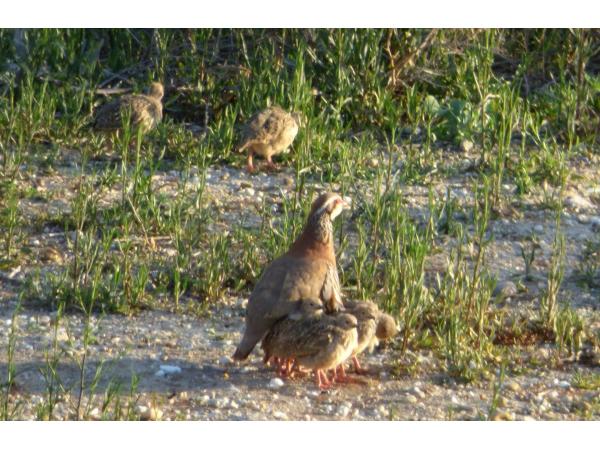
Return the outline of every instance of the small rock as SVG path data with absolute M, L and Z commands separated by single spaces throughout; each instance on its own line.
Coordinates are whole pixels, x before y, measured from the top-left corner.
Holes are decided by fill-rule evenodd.
M 220 357 L 218 361 L 219 365 L 224 365 L 222 366 L 228 365 L 232 363 L 232 358 L 226 355 L 224 355 Z
M 155 376 L 159 376 L 160 377 L 168 375 L 173 374 L 181 373 L 182 369 L 180 367 L 171 365 L 160 365 L 160 366 L 159 370 L 155 373 Z
M 492 420 L 497 421 L 512 421 L 515 419 L 514 414 L 504 411 L 498 411 L 493 415 Z
M 405 398 L 407 402 L 412 404 L 416 404 L 418 401 L 417 397 L 416 397 L 413 395 L 409 394 L 405 396 Z
M 517 393 L 522 391 L 522 389 L 520 385 L 514 381 L 510 381 L 512 382 L 509 382 L 505 385 L 506 389 L 507 389 L 513 392 Z
M 594 205 L 587 199 L 583 197 L 577 193 L 572 193 L 566 197 L 564 202 L 566 206 L 576 209 L 593 209 Z
M 463 139 L 460 143 L 460 147 L 463 152 L 470 152 L 473 148 L 474 145 L 473 142 L 467 139 Z
M 538 234 L 540 234 L 544 233 L 544 229 L 543 225 L 539 224 L 538 224 L 533 227 L 533 231 Z
M 423 399 L 426 397 L 425 393 L 417 386 L 415 386 L 411 388 L 410 391 L 414 396 L 418 398 Z
M 492 294 L 492 296 L 497 298 L 498 300 L 502 300 L 513 297 L 517 294 L 517 288 L 515 284 L 511 281 L 500 281 L 496 286 Z
M 271 389 L 278 389 L 284 386 L 284 381 L 277 377 L 270 380 L 268 386 Z
M 336 411 L 336 415 L 341 417 L 345 417 L 349 415 L 351 411 L 352 405 L 346 402 L 345 402 L 340 405 L 339 406 Z
M 592 226 L 592 230 L 595 232 L 596 232 L 600 231 L 600 217 L 598 216 L 594 216 L 590 218 L 590 222 Z
M 38 324 L 42 326 L 46 326 L 50 325 L 51 321 L 51 320 L 50 316 L 46 315 L 44 315 L 38 317 Z
M 582 224 L 589 224 L 591 219 L 590 216 L 589 216 L 585 214 L 579 214 L 577 217 L 578 222 Z
M 275 411 L 274 413 L 273 411 L 273 417 L 278 420 L 288 420 L 288 415 L 283 412 L 279 411 Z
M 367 161 L 367 165 L 371 168 L 377 168 L 379 165 L 379 160 L 376 158 L 371 158 Z

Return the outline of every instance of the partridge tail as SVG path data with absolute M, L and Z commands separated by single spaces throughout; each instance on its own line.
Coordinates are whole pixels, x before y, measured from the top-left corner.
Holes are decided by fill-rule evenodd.
M 243 338 L 238 346 L 233 356 L 233 359 L 238 361 L 245 360 L 253 350 L 258 340 L 249 338 L 245 334 Z

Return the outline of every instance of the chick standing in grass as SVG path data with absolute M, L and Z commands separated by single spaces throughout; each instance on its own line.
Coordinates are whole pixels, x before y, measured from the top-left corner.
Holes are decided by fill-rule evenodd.
M 137 128 L 141 129 L 142 134 L 146 133 L 157 126 L 162 119 L 163 111 L 162 100 L 164 93 L 164 89 L 161 83 L 155 82 L 151 84 L 148 95 L 137 94 L 129 95 L 125 95 L 117 99 L 105 104 L 96 110 L 94 117 L 93 126 L 95 130 L 104 132 L 117 133 L 122 129 L 124 119 L 129 114 L 130 125 L 137 131 Z
M 271 106 L 253 115 L 245 126 L 242 143 L 238 150 L 240 152 L 248 150 L 247 165 L 248 172 L 254 172 L 255 168 L 253 164 L 253 155 L 256 154 L 266 158 L 267 162 L 268 168 L 273 170 L 278 168 L 272 160 L 272 156 L 285 152 L 294 140 L 299 130 L 301 119 L 299 113 L 289 113 L 277 106 Z

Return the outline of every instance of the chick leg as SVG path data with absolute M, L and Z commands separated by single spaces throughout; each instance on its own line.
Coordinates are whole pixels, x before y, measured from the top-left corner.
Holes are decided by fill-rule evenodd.
M 347 383 L 366 384 L 365 381 L 352 377 L 347 375 L 343 364 L 341 364 L 334 369 L 334 375 L 335 373 L 334 380 L 336 382 L 343 383 Z
M 272 157 L 273 156 L 269 155 L 267 157 L 267 163 L 268 169 L 274 171 L 278 170 L 278 166 L 272 161 Z
M 248 151 L 247 164 L 247 168 L 248 172 L 253 173 L 255 170 L 255 168 L 253 164 L 253 151 L 249 149 Z
M 352 359 L 353 364 L 355 373 L 361 375 L 365 375 L 369 373 L 370 372 L 366 369 L 363 369 L 360 364 L 356 356 L 353 356 Z
M 324 372 L 320 369 L 315 369 L 314 371 L 316 384 L 319 389 L 325 389 L 330 388 L 331 384 Z

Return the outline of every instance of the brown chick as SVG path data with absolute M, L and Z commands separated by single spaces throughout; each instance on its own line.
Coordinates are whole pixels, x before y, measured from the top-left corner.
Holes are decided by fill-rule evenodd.
M 293 358 L 289 357 L 290 352 L 285 346 L 285 341 L 275 338 L 281 335 L 285 335 L 289 334 L 289 330 L 298 326 L 294 322 L 311 317 L 317 317 L 324 313 L 322 300 L 318 299 L 301 299 L 296 302 L 292 311 L 288 315 L 276 322 L 272 328 L 262 341 L 261 346 L 264 352 L 264 357 L 263 362 L 268 363 L 272 358 L 278 367 L 281 361 L 284 361 L 285 368 L 279 367 L 281 376 L 288 376 L 291 372 L 291 365 Z
M 246 359 L 255 346 L 267 333 L 276 322 L 290 313 L 298 300 L 312 298 L 321 300 L 324 304 L 325 310 L 329 312 L 343 309 L 334 248 L 333 227 L 332 220 L 349 206 L 338 194 L 326 193 L 319 196 L 313 203 L 304 230 L 287 252 L 270 263 L 261 276 L 248 300 L 244 335 L 233 356 L 237 360 Z
M 355 316 L 358 322 L 358 344 L 352 355 L 352 359 L 354 367 L 356 373 L 363 374 L 368 372 L 361 368 L 360 364 L 357 358 L 358 355 L 367 349 L 371 350 L 377 343 L 377 339 L 375 335 L 376 331 L 378 314 L 379 312 L 376 306 L 370 302 L 360 302 L 352 309 L 347 309 L 348 312 Z
M 353 364 L 356 373 L 367 373 L 367 371 L 362 369 L 358 360 L 357 356 L 365 350 L 372 351 L 379 341 L 383 341 L 394 337 L 397 333 L 396 324 L 392 316 L 379 310 L 376 304 L 370 301 L 358 301 L 346 300 L 344 304 L 346 311 L 356 316 L 359 323 L 359 347 L 353 355 Z M 361 334 L 363 338 L 361 341 Z
M 299 113 L 289 113 L 278 106 L 272 106 L 254 114 L 245 126 L 243 139 L 238 151 L 241 152 L 247 149 L 248 153 L 247 162 L 247 168 L 249 172 L 253 172 L 255 168 L 253 164 L 253 155 L 256 154 L 266 158 L 269 169 L 276 169 L 276 165 L 272 162 L 272 156 L 277 155 L 287 150 L 297 135 L 300 125 L 301 119 Z
M 376 332 L 376 336 L 378 340 L 382 341 L 393 338 L 398 332 L 396 323 L 393 317 L 386 313 L 381 312 L 378 318 L 377 323 Z
M 277 323 L 265 338 L 265 344 L 271 351 L 276 353 L 285 359 L 294 359 L 296 363 L 306 368 L 313 370 L 317 386 L 322 389 L 331 385 L 325 373 L 328 369 L 333 369 L 347 359 L 358 345 L 357 320 L 352 314 L 343 313 L 325 314 L 315 314 L 304 316 L 298 320 L 294 320 L 287 318 Z
M 102 106 L 95 112 L 93 125 L 96 130 L 108 132 L 117 132 L 122 129 L 124 114 L 130 113 L 130 122 L 132 126 L 141 128 L 143 134 L 154 128 L 162 119 L 163 109 L 161 100 L 164 94 L 164 89 L 161 83 L 155 82 L 150 85 L 149 95 L 125 95 Z

